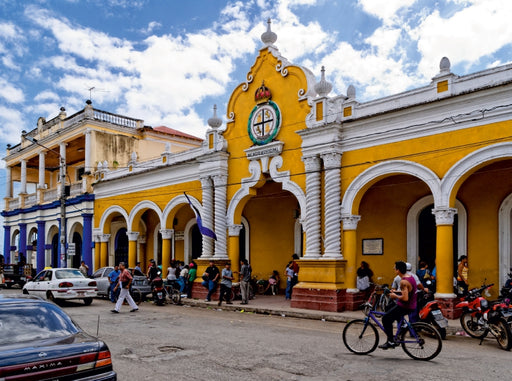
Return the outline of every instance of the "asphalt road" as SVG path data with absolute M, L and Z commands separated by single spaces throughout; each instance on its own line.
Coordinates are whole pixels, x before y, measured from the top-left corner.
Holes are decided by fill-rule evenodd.
M 344 324 L 340 323 L 238 312 L 225 311 L 214 308 L 199 308 L 169 305 L 158 307 L 149 302 L 141 304 L 139 312 L 129 314 L 130 306 L 124 305 L 120 314 L 110 313 L 113 305 L 105 300 L 98 299 L 90 306 L 84 306 L 81 302 L 67 303 L 63 307 L 83 329 L 107 342 L 112 352 L 114 367 L 121 380 L 238 380 L 242 379 L 273 380 L 461 380 L 510 380 L 510 367 L 512 353 L 501 350 L 494 339 L 487 338 L 480 347 L 479 341 L 466 337 L 452 336 L 444 342 L 441 354 L 434 360 L 427 362 L 413 361 L 399 348 L 386 351 L 378 349 L 370 355 L 364 356 L 353 355 L 343 345 L 341 335 Z M 19 289 L 0 292 L 19 293 Z

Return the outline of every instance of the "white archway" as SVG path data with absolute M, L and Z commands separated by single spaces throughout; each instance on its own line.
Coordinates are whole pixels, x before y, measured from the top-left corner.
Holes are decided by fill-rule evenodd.
M 499 210 L 499 277 L 500 287 L 504 284 L 507 279 L 507 275 L 510 271 L 510 267 L 512 266 L 512 250 L 511 246 L 512 226 L 512 194 L 509 194 L 501 204 Z
M 306 215 L 306 199 L 305 194 L 301 187 L 290 179 L 290 171 L 278 171 L 281 167 L 283 163 L 283 158 L 280 156 L 274 156 L 270 162 L 269 167 L 269 173 L 271 178 L 276 182 L 282 184 L 282 189 L 287 191 L 294 195 L 298 202 L 302 215 Z M 235 225 L 234 218 L 236 209 L 241 200 L 252 193 L 252 189 L 260 180 L 262 172 L 260 162 L 254 160 L 249 162 L 248 170 L 251 174 L 250 177 L 242 179 L 240 189 L 235 193 L 230 202 L 227 211 L 227 218 L 228 226 L 232 226 Z
M 409 210 L 407 216 L 407 262 L 411 263 L 414 272 L 416 269 L 416 265 L 418 262 L 418 235 L 419 237 L 418 223 L 419 217 L 422 210 L 429 205 L 434 204 L 434 199 L 432 195 L 428 195 L 417 201 Z M 463 204 L 458 200 L 456 200 L 456 205 L 458 220 L 458 258 L 462 255 L 467 255 L 467 213 Z
M 184 195 L 178 195 L 171 200 L 164 208 L 162 214 L 162 221 L 164 225 L 167 220 L 169 215 L 178 205 L 185 204 L 189 205 L 188 201 Z M 195 197 L 188 195 L 188 197 L 193 206 L 196 207 L 200 214 L 202 215 L 202 205 Z
M 128 222 L 128 231 L 131 231 L 133 228 L 133 224 L 136 217 L 139 212 L 148 209 L 153 210 L 157 215 L 160 222 L 160 225 L 164 225 L 162 223 L 162 212 L 157 204 L 153 202 L 148 200 L 146 200 L 139 202 L 130 212 Z
M 104 226 L 109 216 L 114 213 L 118 213 L 122 215 L 125 221 L 128 222 L 129 218 L 128 214 L 125 209 L 117 205 L 115 205 L 106 209 L 103 213 L 100 220 L 99 227 L 98 227 L 100 232 L 104 232 Z
M 448 207 L 451 196 L 455 186 L 463 176 L 464 176 L 470 171 L 483 165 L 487 162 L 502 158 L 512 158 L 512 142 L 505 142 L 492 145 L 477 150 L 466 156 L 453 165 L 446 173 L 441 182 L 441 192 L 443 198 L 438 206 Z
M 437 205 L 441 199 L 441 190 L 439 177 L 430 169 L 420 164 L 409 161 L 399 160 L 389 161 L 377 164 L 367 169 L 357 176 L 351 183 L 347 189 L 343 197 L 341 209 L 343 215 L 351 215 L 355 199 L 359 192 L 370 182 L 386 175 L 403 174 L 407 174 L 418 178 L 428 185 L 434 200 L 434 204 Z

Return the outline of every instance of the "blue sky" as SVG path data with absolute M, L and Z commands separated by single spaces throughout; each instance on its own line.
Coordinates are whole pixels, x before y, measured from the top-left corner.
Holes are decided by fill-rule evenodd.
M 450 58 L 453 73 L 461 75 L 510 62 L 512 58 L 512 25 L 509 21 L 512 5 L 510 0 L 285 0 L 278 1 L 161 0 L 0 0 L 0 144 L 18 144 L 21 131 L 34 129 L 39 116 L 49 119 L 56 116 L 63 105 L 69 115 L 84 108 L 85 100 L 91 96 L 94 107 L 144 120 L 147 125 L 164 125 L 203 137 L 213 105 L 217 103 L 220 116 L 224 116 L 228 99 L 233 89 L 244 80 L 262 45 L 260 37 L 265 30 L 267 17 L 272 18 L 272 28 L 279 38 L 275 44 L 291 63 L 307 66 L 319 79 L 321 66 L 325 65 L 327 78 L 334 86 L 332 94 L 344 94 L 350 83 L 356 87 L 358 101 L 365 101 L 426 85 L 439 70 L 439 61 L 444 55 Z M 0 190 L 5 185 L 1 175 Z

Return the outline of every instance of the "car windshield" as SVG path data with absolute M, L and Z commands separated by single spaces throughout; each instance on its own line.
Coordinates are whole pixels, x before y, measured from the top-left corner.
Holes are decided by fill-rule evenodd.
M 25 303 L 23 304 L 10 304 L 0 305 L 0 345 L 4 345 L 35 340 L 49 339 L 69 336 L 78 333 L 79 329 L 65 313 L 56 306 L 49 303 L 38 304 L 34 303 Z
M 56 279 L 60 279 L 79 278 L 84 278 L 83 274 L 78 270 L 76 269 L 60 269 L 62 270 L 57 270 L 55 271 L 55 275 Z

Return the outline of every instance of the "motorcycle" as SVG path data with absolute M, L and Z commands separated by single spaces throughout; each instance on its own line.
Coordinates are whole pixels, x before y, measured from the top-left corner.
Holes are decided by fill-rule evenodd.
M 153 297 L 153 302 L 157 305 L 161 306 L 165 304 L 166 296 L 166 292 L 164 288 L 164 284 L 162 279 L 159 275 L 157 278 L 153 279 L 152 283 L 153 289 L 152 293 Z
M 475 288 L 469 291 L 467 295 L 456 307 L 462 308 L 463 312 L 460 318 L 460 322 L 462 327 L 467 334 L 474 338 L 480 339 L 480 345 L 489 332 L 496 338 L 500 347 L 505 350 L 510 350 L 512 347 L 512 334 L 507 321 L 511 318 L 512 313 L 508 312 L 508 304 L 498 302 L 491 305 L 482 295 L 483 292 L 493 286 L 493 284 L 486 285 L 485 283 L 479 288 Z
M 418 294 L 418 314 L 420 321 L 423 321 L 433 326 L 437 329 L 440 334 L 442 339 L 445 340 L 446 338 L 446 329 L 448 325 L 448 321 L 443 315 L 440 307 L 439 302 L 434 299 L 434 294 L 429 291 L 423 291 Z

